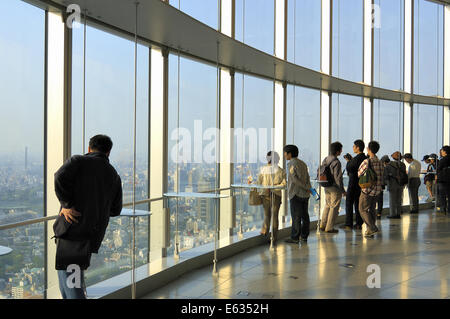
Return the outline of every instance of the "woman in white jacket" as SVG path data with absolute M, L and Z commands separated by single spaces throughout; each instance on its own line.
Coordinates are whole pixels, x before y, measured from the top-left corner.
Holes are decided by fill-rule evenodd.
M 264 220 L 261 232 L 261 235 L 268 236 L 270 231 L 271 218 L 273 217 L 273 237 L 275 242 L 277 238 L 278 222 L 278 215 L 281 203 L 282 193 L 280 189 L 273 190 L 265 189 L 260 189 L 259 193 L 262 199 L 264 210 Z M 280 157 L 278 153 L 273 151 L 267 153 L 267 157 L 268 164 L 260 168 L 257 180 L 257 185 L 270 186 L 286 186 L 286 172 L 279 165 Z

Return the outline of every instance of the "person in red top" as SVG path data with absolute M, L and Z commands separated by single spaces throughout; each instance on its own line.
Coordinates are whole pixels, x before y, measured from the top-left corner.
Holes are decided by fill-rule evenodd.
M 368 237 L 372 237 L 378 232 L 378 228 L 376 225 L 376 210 L 375 210 L 377 198 L 382 191 L 384 176 L 384 168 L 383 164 L 376 155 L 380 148 L 380 143 L 373 141 L 368 144 L 367 151 L 369 158 L 363 161 L 359 168 L 358 177 L 361 177 L 369 167 L 369 163 L 370 161 L 370 166 L 376 174 L 377 180 L 375 184 L 368 188 L 362 188 L 362 192 L 360 198 L 359 208 L 361 216 L 368 228 L 364 236 Z

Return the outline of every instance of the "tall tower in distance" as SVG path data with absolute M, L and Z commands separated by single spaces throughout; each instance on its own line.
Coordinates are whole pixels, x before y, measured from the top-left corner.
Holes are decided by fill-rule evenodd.
M 27 171 L 28 161 L 28 147 L 25 147 L 25 171 Z

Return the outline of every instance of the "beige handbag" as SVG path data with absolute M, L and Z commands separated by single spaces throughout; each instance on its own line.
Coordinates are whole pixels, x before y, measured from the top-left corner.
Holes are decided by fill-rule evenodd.
M 262 198 L 259 194 L 256 188 L 254 188 L 250 190 L 249 197 L 249 205 L 252 206 L 257 206 L 262 205 Z

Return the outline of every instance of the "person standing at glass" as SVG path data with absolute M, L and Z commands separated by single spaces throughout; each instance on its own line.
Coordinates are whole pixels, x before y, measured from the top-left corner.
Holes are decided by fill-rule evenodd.
M 395 152 L 392 156 L 393 156 L 394 161 L 390 161 L 388 157 L 385 164 L 384 177 L 384 183 L 387 187 L 389 194 L 389 198 L 390 214 L 386 217 L 389 219 L 400 219 L 401 217 L 402 196 L 404 187 L 400 185 L 400 171 L 406 172 L 406 168 L 405 164 L 398 160 L 397 155 L 394 159 Z M 384 158 L 382 158 L 382 163 Z
M 447 214 L 450 212 L 450 146 L 444 146 L 441 151 L 442 158 L 439 162 L 437 169 L 437 182 L 440 186 L 441 192 L 441 208 L 440 212 Z
M 334 228 L 336 219 L 339 213 L 340 205 L 342 198 L 343 197 L 347 196 L 343 181 L 343 174 L 340 161 L 338 158 L 342 153 L 343 145 L 339 142 L 335 142 L 330 145 L 330 155 L 323 160 L 321 167 L 328 167 L 333 177 L 333 185 L 329 187 L 324 188 L 325 196 L 325 206 L 323 211 L 319 229 L 328 233 L 338 233 L 339 231 Z
M 410 200 L 412 204 L 412 208 L 410 212 L 412 214 L 417 214 L 419 211 L 419 196 L 418 194 L 421 183 L 420 177 L 421 169 L 421 163 L 413 158 L 412 154 L 408 153 L 403 156 L 405 160 L 409 165 L 407 170 L 408 174 L 408 188 L 409 192 Z
M 353 147 L 353 151 L 356 155 L 355 157 L 347 161 L 346 169 L 349 179 L 347 191 L 346 204 L 346 221 L 342 228 L 346 230 L 361 229 L 363 221 L 360 215 L 359 208 L 359 200 L 361 193 L 361 189 L 358 182 L 358 170 L 361 164 L 366 158 L 366 156 L 363 152 L 365 148 L 365 143 L 361 140 L 355 140 Z M 354 208 L 356 220 L 354 225 L 353 224 L 353 210 Z
M 272 190 L 266 189 L 260 189 L 259 194 L 262 198 L 264 213 L 264 220 L 261 232 L 262 236 L 269 236 L 271 220 L 273 217 L 273 238 L 275 243 L 277 238 L 278 224 L 278 215 L 282 200 L 282 193 L 281 189 Z M 268 164 L 260 168 L 260 170 L 257 179 L 257 184 L 264 186 L 286 186 L 286 172 L 279 165 L 280 157 L 278 153 L 273 151 L 269 151 L 266 157 Z
M 290 206 L 292 221 L 292 227 L 291 236 L 285 241 L 288 243 L 298 244 L 300 239 L 305 244 L 309 235 L 310 221 L 308 210 L 309 198 L 311 194 L 311 187 L 310 178 L 307 165 L 298 158 L 299 151 L 296 145 L 286 145 L 283 150 L 285 159 L 289 161 L 288 166 L 288 176 L 287 180 L 288 184 L 288 197 L 290 202 Z

